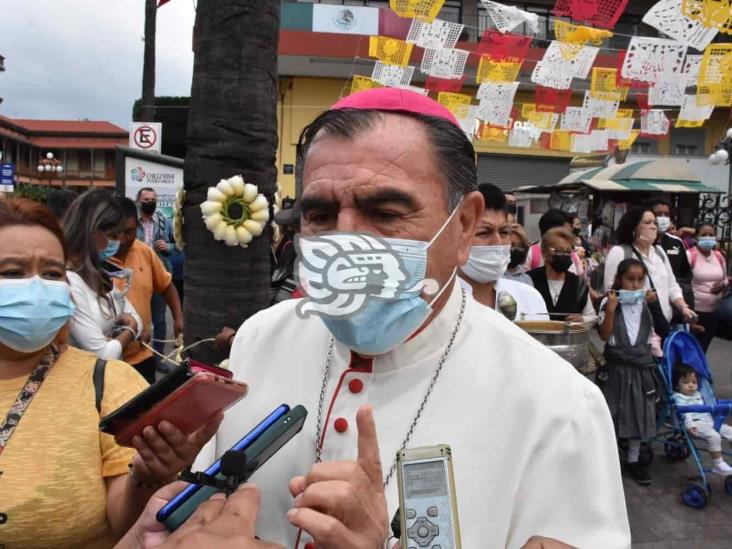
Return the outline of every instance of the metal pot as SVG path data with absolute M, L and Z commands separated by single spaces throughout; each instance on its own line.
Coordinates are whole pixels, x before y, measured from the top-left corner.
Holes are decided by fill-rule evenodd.
M 555 352 L 579 370 L 584 372 L 590 359 L 590 335 L 591 323 L 581 323 L 554 321 L 516 321 L 515 324 L 523 329 L 540 342 Z

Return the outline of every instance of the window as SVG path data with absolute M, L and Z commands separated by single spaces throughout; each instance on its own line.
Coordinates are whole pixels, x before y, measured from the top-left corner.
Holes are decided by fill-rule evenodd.
M 697 145 L 689 145 L 677 144 L 675 150 L 676 155 L 689 156 L 693 156 L 699 154 Z
M 674 154 L 684 156 L 699 156 L 704 154 L 706 139 L 705 130 L 701 128 L 673 128 L 670 137 L 670 151 Z
M 91 171 L 91 152 L 86 150 L 80 150 L 78 153 L 78 169 L 80 173 L 87 173 Z
M 635 155 L 650 155 L 658 153 L 658 142 L 654 140 L 644 140 L 638 139 L 631 147 L 631 153 Z
M 631 152 L 634 154 L 646 155 L 650 153 L 650 144 L 647 142 L 637 142 L 632 145 Z

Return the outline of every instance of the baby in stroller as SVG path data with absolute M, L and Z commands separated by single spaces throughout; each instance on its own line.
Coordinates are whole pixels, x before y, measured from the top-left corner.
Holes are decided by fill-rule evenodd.
M 692 436 L 705 439 L 708 445 L 709 452 L 713 462 L 712 472 L 725 476 L 732 474 L 732 467 L 722 458 L 721 441 L 723 437 L 732 447 L 732 427 L 726 424 L 721 424 L 719 432 L 714 429 L 714 417 L 709 412 L 688 412 L 683 414 L 684 423 L 687 430 Z M 691 366 L 680 362 L 675 365 L 673 371 L 673 385 L 674 391 L 672 395 L 674 403 L 678 406 L 704 406 L 704 400 L 698 389 L 699 383 L 696 370 Z

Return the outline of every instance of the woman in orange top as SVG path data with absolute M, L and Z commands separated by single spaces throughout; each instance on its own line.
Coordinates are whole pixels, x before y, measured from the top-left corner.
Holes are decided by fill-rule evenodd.
M 0 472 L 0 542 L 6 547 L 111 547 L 133 524 L 157 486 L 168 482 L 181 470 L 188 466 L 208 438 L 215 432 L 221 416 L 189 437 L 167 422 L 146 427 L 142 437 L 135 437 L 136 451 L 118 446 L 110 435 L 98 433 L 99 419 L 136 395 L 147 384 L 130 366 L 113 360 L 106 365 L 103 398 L 97 410 L 92 375 L 97 358 L 93 355 L 65 345 L 68 333 L 64 326 L 75 311 L 66 277 L 66 248 L 63 234 L 52 213 L 46 207 L 28 200 L 0 200 Z

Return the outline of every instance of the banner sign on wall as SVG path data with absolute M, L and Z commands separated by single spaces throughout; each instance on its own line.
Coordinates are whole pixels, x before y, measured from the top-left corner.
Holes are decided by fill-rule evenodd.
M 14 164 L 10 163 L 4 163 L 0 165 L 0 191 L 9 193 L 14 191 L 14 182 L 15 168 Z
M 118 193 L 136 201 L 138 192 L 144 188 L 151 188 L 156 191 L 158 208 L 168 217 L 172 217 L 176 192 L 183 187 L 184 180 L 183 163 L 182 159 L 154 153 L 141 151 L 125 147 L 117 147 L 117 174 L 116 189 Z

